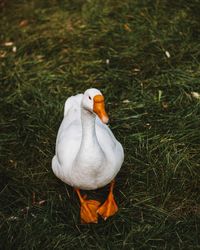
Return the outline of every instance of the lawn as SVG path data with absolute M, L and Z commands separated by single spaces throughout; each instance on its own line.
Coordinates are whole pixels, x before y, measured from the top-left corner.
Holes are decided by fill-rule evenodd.
M 0 59 L 1 63 L 0 76 L 0 128 L 1 132 L 0 143 L 0 249 L 12 249 L 187 249 L 200 249 L 200 13 L 200 0 L 155 1 L 145 0 L 73 0 L 32 1 L 24 0 L 5 0 L 0 2 L 1 23 L 0 44 Z M 84 225 L 80 223 L 78 199 L 72 188 L 66 185 L 55 177 L 51 169 L 51 160 L 54 154 L 56 135 L 63 116 L 64 101 L 70 96 L 82 92 L 91 87 L 95 87 L 101 90 L 105 97 L 107 110 L 110 118 L 110 126 L 115 135 L 122 144 L 125 152 L 125 161 L 116 179 L 115 197 L 119 207 L 119 213 L 105 221 L 100 219 L 98 224 Z M 103 201 L 107 195 L 108 186 L 99 190 L 86 193 Z

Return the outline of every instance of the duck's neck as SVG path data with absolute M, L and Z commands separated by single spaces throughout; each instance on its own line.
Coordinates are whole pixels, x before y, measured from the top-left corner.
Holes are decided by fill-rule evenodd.
M 105 156 L 101 148 L 96 135 L 95 123 L 96 115 L 82 108 L 81 107 L 81 112 L 82 132 L 82 138 L 80 147 L 75 163 L 76 168 L 81 169 L 93 169 L 100 170 L 103 165 L 103 161 L 105 160 Z
M 82 131 L 82 136 L 81 147 L 83 147 L 87 146 L 87 148 L 91 146 L 91 147 L 97 144 L 98 144 L 96 134 L 95 127 L 95 123 L 96 115 L 82 108 L 81 109 L 81 113 Z

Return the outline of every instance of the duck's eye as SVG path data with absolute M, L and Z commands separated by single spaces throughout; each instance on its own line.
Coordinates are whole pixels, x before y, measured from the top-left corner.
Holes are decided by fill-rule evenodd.
M 91 97 L 89 96 L 90 101 L 91 99 Z

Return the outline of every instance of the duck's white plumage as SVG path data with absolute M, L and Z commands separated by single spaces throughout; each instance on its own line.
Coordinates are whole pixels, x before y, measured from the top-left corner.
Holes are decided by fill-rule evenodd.
M 96 89 L 89 89 L 83 94 L 78 94 L 67 99 L 64 110 L 64 117 L 59 129 L 57 137 L 55 155 L 52 160 L 52 168 L 55 175 L 64 182 L 76 188 L 87 190 L 93 190 L 104 186 L 112 181 L 118 172 L 124 160 L 124 154 L 122 146 L 116 139 L 107 125 L 105 125 L 93 111 L 93 100 L 96 95 L 101 95 L 100 91 Z

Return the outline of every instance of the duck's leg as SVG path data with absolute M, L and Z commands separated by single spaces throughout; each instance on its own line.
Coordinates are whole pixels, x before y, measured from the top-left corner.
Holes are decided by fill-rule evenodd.
M 98 221 L 98 217 L 97 210 L 100 205 L 100 202 L 95 200 L 86 200 L 85 197 L 82 197 L 79 189 L 75 189 L 79 198 L 81 204 L 80 215 L 82 224 L 83 223 L 97 223 Z
M 118 211 L 118 207 L 116 203 L 114 198 L 113 191 L 115 181 L 114 180 L 111 182 L 109 194 L 107 199 L 103 204 L 97 211 L 97 213 L 101 215 L 105 221 L 108 217 L 109 217 L 113 215 Z

